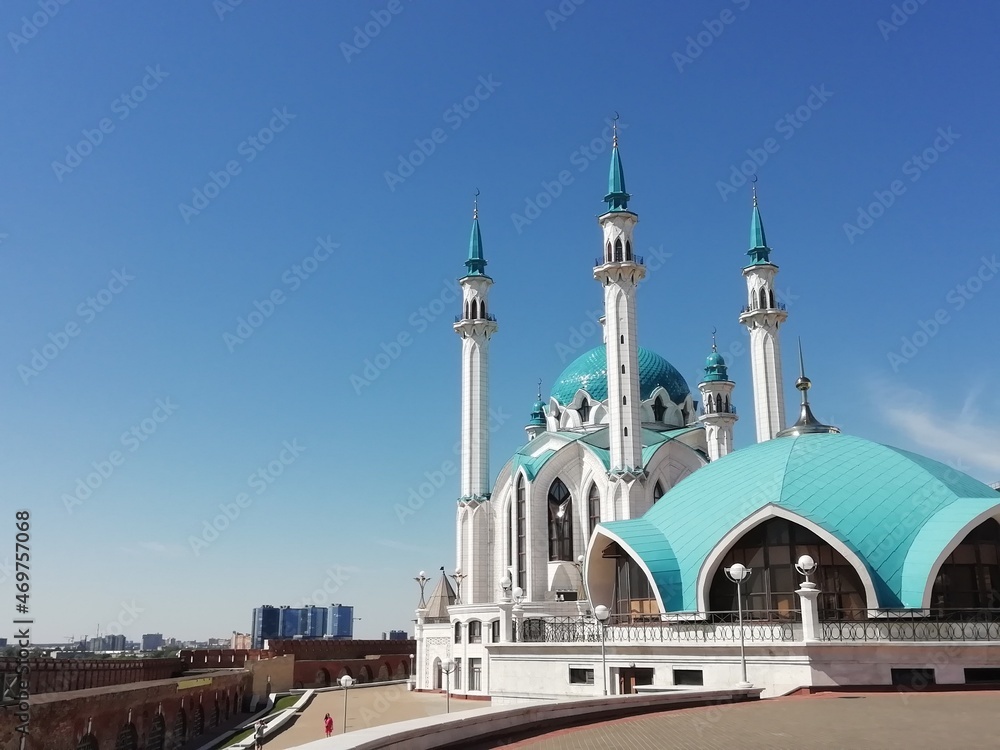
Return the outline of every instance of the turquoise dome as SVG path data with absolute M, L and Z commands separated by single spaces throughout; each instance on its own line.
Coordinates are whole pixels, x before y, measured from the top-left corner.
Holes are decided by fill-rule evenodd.
M 675 486 L 640 519 L 607 523 L 602 526 L 620 537 L 649 568 L 667 611 L 697 611 L 697 580 L 703 564 L 722 538 L 741 522 L 772 504 L 814 523 L 839 540 L 865 563 L 881 608 L 920 608 L 937 558 L 947 545 L 984 513 L 995 512 L 1000 504 L 997 492 L 978 480 L 929 458 L 853 436 L 838 434 L 810 434 L 774 439 L 736 451 L 694 472 Z
M 723 357 L 717 351 L 713 351 L 706 359 L 704 371 L 705 371 L 705 376 L 702 382 L 728 381 L 728 375 L 727 367 Z
M 545 419 L 544 404 L 539 400 L 534 403 L 530 416 L 529 425 L 544 426 L 546 425 Z
M 564 406 L 571 403 L 578 390 L 582 389 L 588 392 L 593 399 L 604 402 L 607 398 L 607 360 L 606 345 L 601 345 L 585 353 L 572 362 L 555 381 L 551 394 L 556 401 Z M 638 347 L 638 359 L 641 399 L 648 399 L 656 388 L 662 386 L 674 403 L 681 404 L 690 394 L 690 390 L 683 376 L 666 360 L 659 355 L 647 349 Z

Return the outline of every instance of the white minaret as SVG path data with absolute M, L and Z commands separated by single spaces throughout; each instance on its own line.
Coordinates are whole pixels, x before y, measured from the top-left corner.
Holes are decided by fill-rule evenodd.
M 735 383 L 729 380 L 726 363 L 718 352 L 713 331 L 713 343 L 712 352 L 706 360 L 705 377 L 698 385 L 703 401 L 703 411 L 697 420 L 705 426 L 707 446 L 710 460 L 714 461 L 733 451 L 733 429 L 738 417 L 732 404 L 731 398 Z
M 495 318 L 489 311 L 488 292 L 494 281 L 483 272 L 487 263 L 483 256 L 477 206 L 474 211 L 469 257 L 465 263 L 469 273 L 458 281 L 463 291 L 462 315 L 453 327 L 462 340 L 461 500 L 483 500 L 489 496 L 489 445 L 488 366 L 489 340 L 498 328 Z
M 779 268 L 769 261 L 770 250 L 767 246 L 754 188 L 751 234 L 751 247 L 747 254 L 751 256 L 751 263 L 742 270 L 747 282 L 748 302 L 738 321 L 749 329 L 757 440 L 761 442 L 774 438 L 785 426 L 785 409 L 782 378 L 780 345 L 778 330 L 788 317 L 783 304 L 775 301 L 774 278 Z
M 488 293 L 493 281 L 485 272 L 486 261 L 483 256 L 477 204 L 474 210 L 468 260 L 464 263 L 469 271 L 459 282 L 462 289 L 462 315 L 453 327 L 462 340 L 461 441 L 460 494 L 458 504 L 456 580 L 463 579 L 460 596 L 462 605 L 489 601 L 495 584 L 490 563 L 491 556 L 492 508 L 488 502 L 490 495 L 489 454 L 489 390 L 488 367 L 489 340 L 498 328 L 495 318 L 489 311 Z
M 609 179 L 609 191 L 605 198 L 609 210 L 598 218 L 603 231 L 603 256 L 594 270 L 594 276 L 604 287 L 609 426 L 611 473 L 642 473 L 642 450 L 635 298 L 637 285 L 645 275 L 645 269 L 633 253 L 633 230 L 639 218 L 626 208 L 630 195 L 626 192 L 624 175 L 617 145 L 617 134 L 615 130 Z

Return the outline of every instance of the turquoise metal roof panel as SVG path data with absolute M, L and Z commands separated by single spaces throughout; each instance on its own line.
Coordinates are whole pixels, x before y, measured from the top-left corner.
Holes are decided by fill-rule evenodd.
M 649 568 L 655 585 L 667 610 L 674 611 L 682 607 L 682 591 L 680 573 L 677 559 L 661 530 L 654 525 L 641 518 L 628 521 L 609 522 L 601 525 L 619 537 Z

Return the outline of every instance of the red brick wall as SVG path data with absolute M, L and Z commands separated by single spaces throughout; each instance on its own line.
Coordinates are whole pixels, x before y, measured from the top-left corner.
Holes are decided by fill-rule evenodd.
M 269 640 L 270 650 L 277 654 L 293 654 L 298 659 L 308 660 L 325 659 L 330 660 L 363 658 L 370 655 L 405 654 L 416 654 L 415 640 L 396 641 L 382 640 L 336 640 L 314 639 Z
M 342 674 L 347 674 L 361 682 L 383 681 L 408 678 L 410 673 L 410 654 L 390 654 L 368 659 L 316 660 L 295 660 L 294 669 L 295 688 L 324 687 L 334 685 Z
M 28 659 L 29 672 L 29 694 L 34 695 L 124 684 L 168 678 L 180 675 L 184 669 L 182 661 L 174 658 L 152 659 L 109 659 L 105 660 L 63 659 L 39 659 Z M 0 659 L 0 674 L 16 673 L 18 663 L 12 659 Z

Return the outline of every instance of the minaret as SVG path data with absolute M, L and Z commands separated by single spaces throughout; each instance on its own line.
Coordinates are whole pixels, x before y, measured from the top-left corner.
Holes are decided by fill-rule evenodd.
M 528 424 L 524 428 L 529 441 L 546 431 L 546 420 L 541 393 L 541 381 L 539 379 L 537 399 L 533 406 Z
M 733 428 L 738 417 L 732 405 L 731 398 L 735 383 L 728 378 L 727 367 L 722 355 L 718 354 L 714 329 L 712 351 L 706 360 L 704 379 L 697 385 L 703 398 L 703 412 L 697 419 L 705 426 L 707 446 L 710 460 L 714 461 L 733 451 Z
M 625 180 L 617 143 L 617 131 L 615 126 L 609 181 L 609 190 L 604 199 L 609 209 L 598 218 L 603 231 L 603 257 L 597 260 L 593 276 L 604 285 L 608 397 L 609 430 L 611 473 L 629 474 L 642 473 L 642 451 L 635 297 L 638 283 L 645 275 L 645 268 L 633 252 L 633 231 L 639 217 L 626 208 L 631 196 L 626 192 Z
M 452 326 L 462 339 L 461 480 L 461 501 L 487 499 L 490 493 L 489 480 L 489 459 L 488 364 L 489 340 L 498 328 L 495 317 L 489 312 L 488 293 L 493 281 L 485 272 L 486 261 L 483 256 L 482 241 L 478 217 L 478 201 L 475 202 L 468 260 L 464 263 L 469 271 L 459 280 L 463 295 L 462 317 Z
M 774 278 L 779 268 L 769 261 L 771 249 L 767 246 L 754 185 L 752 218 L 749 256 L 752 262 L 742 270 L 747 281 L 748 304 L 743 310 L 738 321 L 749 329 L 757 440 L 761 442 L 774 438 L 784 426 L 785 421 L 780 346 L 778 331 L 788 316 L 782 303 L 775 301 Z

